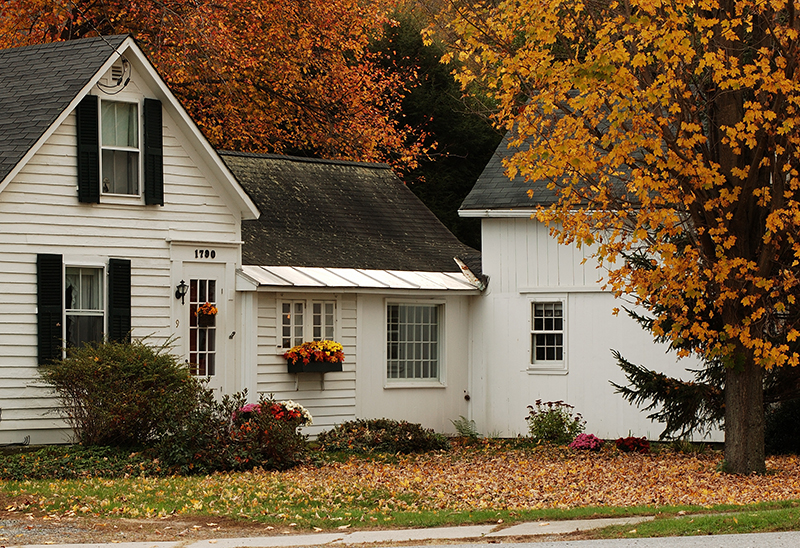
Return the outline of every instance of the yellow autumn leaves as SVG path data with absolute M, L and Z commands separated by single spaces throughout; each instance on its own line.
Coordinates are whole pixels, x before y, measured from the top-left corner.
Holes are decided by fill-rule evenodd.
M 734 476 L 717 471 L 722 456 L 715 452 L 691 456 L 667 451 L 651 455 L 623 454 L 612 451 L 588 454 L 553 448 L 529 450 L 476 450 L 457 448 L 452 453 L 402 456 L 380 459 L 351 458 L 343 462 L 329 462 L 321 466 L 305 466 L 284 472 L 254 472 L 191 478 L 135 478 L 120 480 L 93 479 L 53 482 L 9 482 L 3 486 L 4 495 L 32 502 L 17 509 L 28 513 L 32 507 L 49 513 L 92 516 L 163 517 L 171 515 L 210 515 L 273 522 L 337 526 L 358 520 L 383 523 L 394 519 L 398 513 L 424 511 L 468 511 L 476 509 L 515 510 L 587 506 L 694 505 L 746 504 L 766 501 L 800 499 L 800 461 L 795 455 L 768 459 L 769 476 Z

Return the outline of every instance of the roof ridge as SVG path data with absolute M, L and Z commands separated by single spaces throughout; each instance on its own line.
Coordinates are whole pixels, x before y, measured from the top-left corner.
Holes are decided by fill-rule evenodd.
M 116 51 L 117 47 L 127 38 L 133 36 L 130 34 L 116 34 L 114 35 L 101 35 L 78 39 L 70 40 L 64 40 L 26 45 L 0 49 L 3 54 L 17 53 L 23 50 L 28 50 L 47 49 L 63 47 L 74 47 L 87 46 L 99 41 L 107 43 L 112 50 Z M 115 46 L 109 42 L 119 40 L 119 44 Z
M 386 163 L 374 162 L 367 162 L 332 159 L 303 157 L 270 153 L 258 153 L 224 150 L 216 151 L 222 156 L 232 156 L 256 158 L 284 160 L 295 162 L 311 163 L 352 166 L 376 169 L 391 169 L 390 165 Z

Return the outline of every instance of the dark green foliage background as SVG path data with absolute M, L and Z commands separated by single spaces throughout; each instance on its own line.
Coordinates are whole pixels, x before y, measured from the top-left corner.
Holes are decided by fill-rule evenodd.
M 456 237 L 473 248 L 480 249 L 480 220 L 473 218 L 459 218 L 457 211 L 503 137 L 489 122 L 488 100 L 485 104 L 472 98 L 462 98 L 462 91 L 451 75 L 452 66 L 439 63 L 444 50 L 440 45 L 425 46 L 419 32 L 427 23 L 419 13 L 406 12 L 395 15 L 400 25 L 387 28 L 383 40 L 372 45 L 373 50 L 384 54 L 386 66 L 409 70 L 417 66 L 418 85 L 408 92 L 402 103 L 403 122 L 412 127 L 423 128 L 430 136 L 429 142 L 435 141 L 437 145 L 428 159 L 422 159 L 418 168 L 402 176 L 410 188 Z

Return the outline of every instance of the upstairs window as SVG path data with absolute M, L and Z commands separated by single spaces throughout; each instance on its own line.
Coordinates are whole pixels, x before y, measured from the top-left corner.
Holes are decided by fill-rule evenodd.
M 101 170 L 102 192 L 108 194 L 139 195 L 139 167 L 140 163 L 139 142 L 139 127 L 138 104 L 132 103 L 101 101 Z
M 145 98 L 141 103 L 99 100 L 98 96 L 88 95 L 79 104 L 76 111 L 77 161 L 77 176 L 78 198 L 80 203 L 96 204 L 101 202 L 101 196 L 143 196 L 145 205 L 164 205 L 163 144 L 163 118 L 161 102 L 155 99 Z

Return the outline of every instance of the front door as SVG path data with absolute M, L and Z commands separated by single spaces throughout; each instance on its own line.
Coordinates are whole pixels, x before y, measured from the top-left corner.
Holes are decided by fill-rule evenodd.
M 225 318 L 229 316 L 226 309 L 227 299 L 224 294 L 225 282 L 225 269 L 223 265 L 205 265 L 185 265 L 189 288 L 186 295 L 186 300 L 184 324 L 187 328 L 186 361 L 192 374 L 208 380 L 208 387 L 222 391 L 224 385 L 226 371 L 224 362 L 225 352 Z

